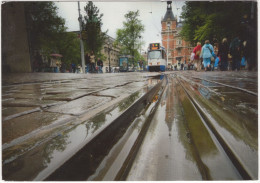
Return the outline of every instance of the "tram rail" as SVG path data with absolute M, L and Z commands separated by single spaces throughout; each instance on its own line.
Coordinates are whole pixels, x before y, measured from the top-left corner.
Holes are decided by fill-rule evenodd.
M 213 83 L 227 87 L 242 91 L 255 96 L 258 96 L 258 93 L 252 91 L 242 88 L 230 85 L 229 85 L 222 83 L 206 79 L 197 77 L 191 77 L 197 79 L 202 80 Z
M 225 140 L 225 139 L 216 129 L 212 123 L 213 118 L 211 118 L 199 103 L 193 98 L 189 92 L 185 87 L 180 80 L 181 79 L 177 79 L 180 84 L 188 97 L 192 103 L 195 109 L 196 109 L 203 120 L 204 124 L 208 127 L 207 129 L 211 131 L 214 135 L 218 141 L 221 145 L 227 155 L 233 164 L 237 169 L 244 180 L 253 180 L 252 175 L 250 175 L 246 169 L 243 164 L 239 159 L 236 154 L 228 144 Z M 241 88 L 239 89 L 239 88 L 226 85 L 225 86 L 236 89 L 242 90 Z M 203 79 L 194 77 L 194 78 L 204 80 L 206 79 Z M 214 81 L 207 80 L 205 81 L 212 82 Z M 214 82 L 214 83 L 220 84 L 218 82 Z M 250 93 L 251 94 L 254 92 Z
M 203 100 L 196 98 L 192 91 L 188 86 L 187 82 L 191 82 L 186 80 L 182 77 L 175 76 L 180 84 L 196 110 L 197 110 L 203 121 L 208 128 L 214 135 L 223 148 L 225 152 L 240 174 L 244 180 L 252 180 L 257 179 L 257 170 L 248 164 L 247 159 L 251 159 L 244 155 L 241 151 L 238 146 L 239 142 L 235 145 L 227 136 L 236 134 L 230 134 L 232 133 L 227 131 L 223 130 L 223 122 L 228 123 L 235 119 L 229 118 L 229 120 L 222 118 L 216 111 L 224 110 L 216 108 L 213 111 L 209 110 L 210 106 L 202 102 Z M 203 80 L 230 88 L 244 92 L 251 95 L 251 98 L 257 97 L 257 93 L 241 88 L 232 86 L 217 82 L 196 77 L 191 77 L 193 78 Z M 251 150 L 255 148 L 246 148 L 242 150 L 248 151 L 247 153 L 252 155 L 256 160 L 257 158 L 257 146 L 257 139 L 252 139 L 255 143 L 256 150 Z M 204 86 L 211 92 L 218 96 L 221 96 L 221 93 L 216 92 L 208 87 Z M 238 140 L 241 141 L 246 141 L 244 142 L 248 146 L 254 146 L 250 142 L 243 139 Z M 242 119 L 237 119 L 242 123 L 249 123 L 245 119 L 241 118 Z M 255 162 L 253 167 L 257 167 L 257 162 Z M 220 114 L 224 114 L 228 112 L 224 112 Z M 249 133 L 247 132 L 241 132 L 244 133 Z M 210 107 L 214 109 L 215 108 L 214 107 Z M 253 118 L 251 122 L 255 120 L 253 120 Z

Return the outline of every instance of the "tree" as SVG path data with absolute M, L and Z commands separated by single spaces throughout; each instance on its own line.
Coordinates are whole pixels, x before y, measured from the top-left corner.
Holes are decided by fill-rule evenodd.
M 40 51 L 42 55 L 43 55 L 49 58 L 51 53 L 58 53 L 63 55 L 62 60 L 68 67 L 71 63 L 80 64 L 80 43 L 76 33 L 70 32 L 66 32 L 67 28 L 65 25 L 65 20 L 57 15 L 57 8 L 53 2 L 25 2 L 25 8 L 27 28 L 29 39 L 30 51 L 32 55 L 36 51 Z
M 198 41 L 205 41 L 207 38 L 211 41 L 216 40 L 221 41 L 225 37 L 230 40 L 238 34 L 242 37 L 246 36 L 245 35 L 245 28 L 243 24 L 245 14 L 246 15 L 250 15 L 251 6 L 251 2 L 247 2 L 239 1 L 231 2 L 225 1 L 219 2 L 215 1 L 211 2 L 207 1 L 200 1 L 196 2 L 192 1 L 188 1 L 184 7 L 183 6 L 182 17 L 184 20 L 184 25 L 181 32 L 182 37 L 186 40 L 194 43 Z
M 123 22 L 123 27 L 122 29 L 118 29 L 116 33 L 117 35 L 116 39 L 115 44 L 120 44 L 121 46 L 121 48 L 120 53 L 124 55 L 130 55 L 134 57 L 134 60 L 132 60 L 132 64 L 136 64 L 137 60 L 140 56 L 140 54 L 138 51 L 140 48 L 142 44 L 138 39 L 142 36 L 140 35 L 145 31 L 144 26 L 138 18 L 139 16 L 139 11 L 137 10 L 136 12 L 130 11 L 125 15 L 126 20 L 127 21 Z
M 102 20 L 103 14 L 100 14 L 99 16 L 99 9 L 94 5 L 92 1 L 89 1 L 85 7 L 84 6 L 85 13 L 86 11 L 86 16 L 84 16 L 83 27 L 82 25 L 83 28 L 85 40 L 86 49 L 88 52 L 92 51 L 96 54 L 99 54 L 104 44 L 106 37 L 107 30 L 106 32 L 102 32 L 101 29 L 102 24 L 103 26 Z
M 38 50 L 40 50 L 44 45 L 46 48 L 46 42 L 50 48 L 55 45 L 54 44 L 57 39 L 58 39 L 58 35 L 66 30 L 65 24 L 65 20 L 57 15 L 57 8 L 54 3 L 55 2 L 25 2 L 24 5 L 25 9 L 26 19 L 27 29 L 29 37 L 29 43 L 31 51 Z

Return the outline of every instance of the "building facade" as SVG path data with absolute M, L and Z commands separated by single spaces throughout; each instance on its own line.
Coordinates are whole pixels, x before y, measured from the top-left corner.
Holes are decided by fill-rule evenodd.
M 105 56 L 105 60 L 103 60 L 103 69 L 109 68 L 109 64 L 111 68 L 119 67 L 119 62 L 120 50 L 119 46 L 114 46 L 114 43 L 115 39 L 109 36 L 108 35 L 104 45 L 102 51 L 101 49 L 101 53 Z
M 161 34 L 162 40 L 162 44 L 168 52 L 168 68 L 171 66 L 175 66 L 175 65 L 179 66 L 183 63 L 184 64 L 188 64 L 190 61 L 190 56 L 193 47 L 191 47 L 190 43 L 183 40 L 180 35 L 180 32 L 182 28 L 182 23 L 177 21 L 177 17 L 175 17 L 172 11 L 172 7 L 171 2 L 167 2 L 167 9 L 166 13 L 164 17 L 161 21 L 161 26 L 162 30 Z

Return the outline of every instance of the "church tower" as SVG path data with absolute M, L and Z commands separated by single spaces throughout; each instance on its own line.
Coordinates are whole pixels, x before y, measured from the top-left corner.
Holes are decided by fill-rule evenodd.
M 167 48 L 168 50 L 168 67 L 171 65 L 177 65 L 179 68 L 181 63 L 186 64 L 190 61 L 190 54 L 192 50 L 192 48 L 189 43 L 185 42 L 181 37 L 179 33 L 180 33 L 182 27 L 182 23 L 181 22 L 177 22 L 177 17 L 173 15 L 172 6 L 172 1 L 167 1 L 167 9 L 166 13 L 164 17 L 161 21 L 162 30 L 161 34 L 162 40 L 162 44 L 165 48 L 167 52 Z

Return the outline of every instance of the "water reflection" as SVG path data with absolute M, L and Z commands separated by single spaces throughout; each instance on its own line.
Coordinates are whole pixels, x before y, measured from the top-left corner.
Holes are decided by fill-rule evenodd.
M 65 127 L 67 129 L 58 129 L 54 134 L 55 138 L 49 137 L 51 140 L 42 144 L 40 141 L 35 142 L 31 142 L 31 151 L 28 151 L 22 155 L 13 159 L 8 163 L 3 164 L 3 178 L 6 180 L 40 180 L 44 179 L 47 174 L 52 171 L 59 166 L 61 162 L 62 162 L 72 155 L 87 141 L 91 139 L 92 135 L 100 129 L 109 124 L 122 112 L 126 109 L 134 102 L 144 93 L 140 92 L 136 92 L 121 102 L 116 106 L 112 109 L 101 113 L 93 118 L 81 124 L 76 125 L 72 123 Z
M 120 112 L 126 109 L 138 98 L 139 98 L 139 97 L 141 93 L 140 92 L 136 92 L 133 94 L 129 96 L 131 97 L 128 97 L 128 99 L 124 101 L 119 103 L 119 110 Z
M 200 85 L 199 85 L 198 89 L 200 93 L 204 98 L 209 99 L 210 99 L 211 95 L 211 92 L 205 87 L 204 86 L 213 86 L 212 83 L 208 82 L 204 80 L 201 81 L 201 82 L 203 86 Z

